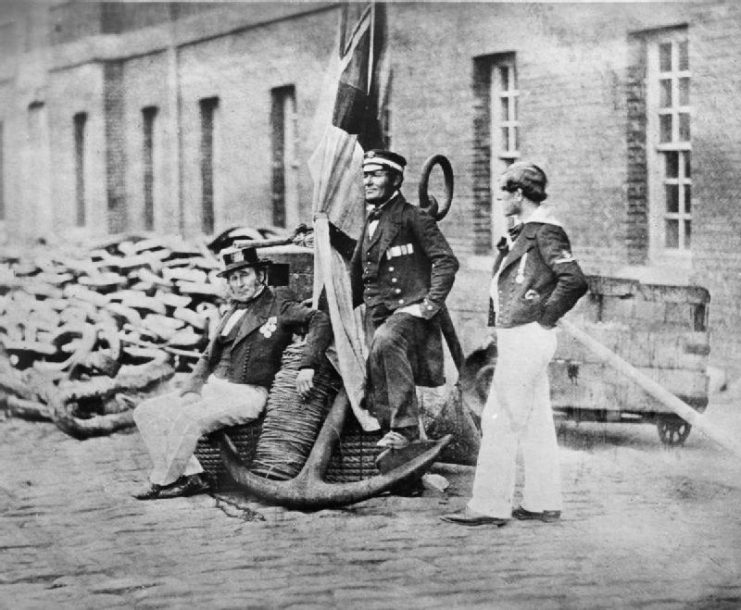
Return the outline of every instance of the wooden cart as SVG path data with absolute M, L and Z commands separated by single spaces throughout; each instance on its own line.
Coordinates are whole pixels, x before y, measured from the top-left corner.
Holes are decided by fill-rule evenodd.
M 589 292 L 568 315 L 570 321 L 632 365 L 698 411 L 703 412 L 707 406 L 709 381 L 707 367 L 709 353 L 708 314 L 709 292 L 702 287 L 650 284 L 642 283 L 637 280 L 589 275 Z M 553 410 L 577 421 L 656 423 L 660 440 L 667 445 L 681 445 L 689 435 L 691 426 L 664 405 L 606 364 L 566 332 L 559 329 L 558 349 L 550 367 L 551 394 Z M 481 401 L 485 400 L 495 363 L 496 345 L 490 345 L 485 351 L 468 358 L 468 382 Z
M 597 340 L 698 411 L 703 412 L 708 403 L 708 383 L 707 366 L 709 353 L 708 318 L 709 292 L 702 287 L 646 284 L 633 280 L 596 276 L 589 278 L 590 291 L 570 315 L 571 321 Z M 628 379 L 618 374 L 565 332 L 559 332 L 559 348 L 550 368 L 553 409 L 575 419 L 612 422 L 650 422 L 656 424 L 661 441 L 669 446 L 683 444 L 690 432 L 691 426 Z

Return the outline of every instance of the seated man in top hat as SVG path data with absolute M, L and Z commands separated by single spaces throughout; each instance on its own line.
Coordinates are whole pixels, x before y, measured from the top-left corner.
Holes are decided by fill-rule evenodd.
M 368 208 L 368 217 L 351 259 L 351 279 L 354 305 L 365 303 L 365 328 L 367 337 L 372 337 L 367 365 L 367 391 L 368 407 L 387 432 L 378 444 L 391 450 L 402 449 L 419 438 L 419 412 L 415 386 L 440 386 L 445 382 L 441 331 L 437 315 L 453 285 L 458 262 L 434 218 L 406 201 L 400 192 L 406 160 L 400 155 L 386 150 L 370 150 L 364 155 L 363 166 L 365 200 Z
M 272 382 L 280 367 L 282 353 L 290 342 L 294 332 L 303 332 L 308 325 L 308 333 L 296 385 L 301 396 L 307 396 L 313 386 L 314 371 L 321 361 L 332 337 L 328 315 L 300 303 L 286 290 L 273 290 L 267 286 L 270 261 L 259 259 L 254 247 L 228 249 L 223 253 L 224 269 L 219 275 L 226 278 L 231 307 L 221 320 L 209 345 L 180 391 L 146 400 L 134 410 L 134 420 L 152 459 L 151 485 L 133 497 L 144 500 L 190 495 L 206 491 L 207 485 L 200 475 L 202 468 L 193 454 L 200 436 L 221 428 L 246 423 L 259 417 L 264 409 Z

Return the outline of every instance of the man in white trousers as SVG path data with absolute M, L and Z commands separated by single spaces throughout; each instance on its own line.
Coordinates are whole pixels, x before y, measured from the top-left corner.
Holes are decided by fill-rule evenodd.
M 328 315 L 300 303 L 285 289 L 274 290 L 267 286 L 271 262 L 259 259 L 253 247 L 231 249 L 223 253 L 224 270 L 219 274 L 226 278 L 231 306 L 218 325 L 215 335 L 181 390 L 142 402 L 134 411 L 134 419 L 153 462 L 149 486 L 133 496 L 141 501 L 191 495 L 207 491 L 207 485 L 200 475 L 203 469 L 193 454 L 200 437 L 217 429 L 249 422 L 260 416 L 266 404 L 270 387 L 280 367 L 281 357 L 293 334 L 308 332 L 296 382 L 297 391 L 305 398 L 312 389 L 314 373 L 331 341 L 332 333 Z
M 483 433 L 471 498 L 463 510 L 442 516 L 443 520 L 463 525 L 505 525 L 511 518 L 552 522 L 560 518 L 562 507 L 557 441 L 551 408 L 548 374 L 548 365 L 556 350 L 556 322 L 587 292 L 587 282 L 572 254 L 569 240 L 561 225 L 541 203 L 546 199 L 547 177 L 541 168 L 529 162 L 516 162 L 506 169 L 500 180 L 499 200 L 507 217 L 515 217 L 515 227 L 497 245 L 499 252 L 492 271 L 490 324 L 495 324 L 498 357 L 491 388 L 481 419 Z M 524 467 L 524 483 L 521 505 L 513 510 L 517 448 L 522 448 Z

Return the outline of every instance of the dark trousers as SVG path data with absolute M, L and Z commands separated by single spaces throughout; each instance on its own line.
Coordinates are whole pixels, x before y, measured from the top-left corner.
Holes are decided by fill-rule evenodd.
M 424 344 L 425 334 L 428 330 L 428 321 L 405 313 L 392 314 L 383 304 L 374 307 L 366 309 L 365 321 L 366 337 L 372 337 L 367 364 L 367 379 L 366 392 L 370 400 L 367 406 L 372 414 L 377 418 L 384 429 L 418 427 L 419 408 L 416 395 L 415 380 L 418 358 L 425 356 L 418 351 Z

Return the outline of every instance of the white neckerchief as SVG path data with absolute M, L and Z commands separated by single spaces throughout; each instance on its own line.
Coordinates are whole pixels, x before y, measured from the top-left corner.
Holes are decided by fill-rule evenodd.
M 517 217 L 517 223 L 521 223 L 525 224 L 535 222 L 554 225 L 557 226 L 562 226 L 562 223 L 556 219 L 550 206 L 546 204 L 543 204 L 533 210 L 531 214 L 525 218 Z
M 221 332 L 221 336 L 228 336 L 231 331 L 238 321 L 242 318 L 246 311 L 246 309 L 235 309 L 224 326 Z

